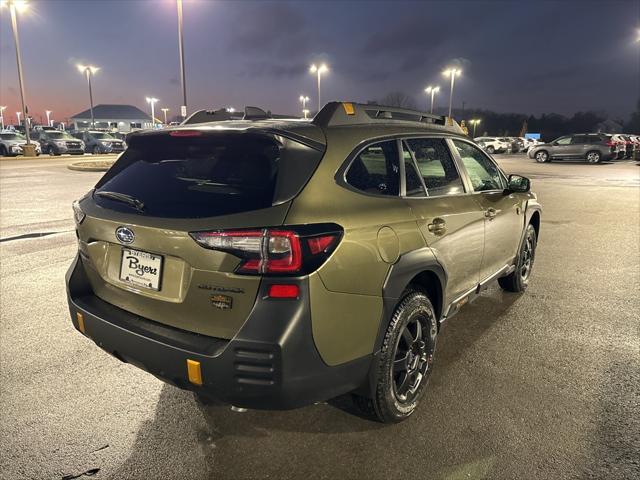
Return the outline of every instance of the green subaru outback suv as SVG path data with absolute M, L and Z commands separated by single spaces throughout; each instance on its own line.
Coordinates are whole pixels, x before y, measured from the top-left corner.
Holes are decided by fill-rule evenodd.
M 495 279 L 507 291 L 520 292 L 527 287 L 535 256 L 541 209 L 524 176 L 507 175 L 449 119 L 410 110 L 346 103 L 329 103 L 312 121 L 272 120 L 250 108 L 242 120 L 182 124 L 174 128 L 137 133 L 130 136 L 128 149 L 89 193 L 74 204 L 79 251 L 67 274 L 68 301 L 74 327 L 116 358 L 135 365 L 176 386 L 241 407 L 268 409 L 293 408 L 352 392 L 356 404 L 383 422 L 397 422 L 413 414 L 433 369 L 433 358 L 439 326 Z M 196 117 L 206 121 L 206 112 Z

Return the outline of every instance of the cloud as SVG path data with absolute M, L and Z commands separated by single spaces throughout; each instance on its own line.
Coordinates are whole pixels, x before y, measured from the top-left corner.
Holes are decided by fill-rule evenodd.
M 231 22 L 232 28 L 228 37 L 228 46 L 235 52 L 259 56 L 272 55 L 289 57 L 299 55 L 306 50 L 310 43 L 309 30 L 306 19 L 299 9 L 288 3 L 270 3 L 258 4 L 250 3 L 244 4 L 239 2 L 234 18 Z

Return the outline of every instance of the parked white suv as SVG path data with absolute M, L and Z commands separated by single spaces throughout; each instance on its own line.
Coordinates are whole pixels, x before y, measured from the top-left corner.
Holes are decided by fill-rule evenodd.
M 498 153 L 503 153 L 508 151 L 510 147 L 509 143 L 504 141 L 497 137 L 478 137 L 473 140 L 477 143 L 489 154 Z

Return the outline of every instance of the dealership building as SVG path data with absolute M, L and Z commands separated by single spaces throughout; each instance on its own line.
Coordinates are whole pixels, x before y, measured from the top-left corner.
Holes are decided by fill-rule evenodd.
M 129 132 L 133 130 L 148 128 L 152 128 L 151 116 L 134 106 L 130 105 L 106 104 L 95 105 L 93 109 L 95 126 L 92 128 L 107 129 L 122 132 Z M 69 129 L 84 130 L 91 128 L 91 110 L 88 109 L 70 117 Z

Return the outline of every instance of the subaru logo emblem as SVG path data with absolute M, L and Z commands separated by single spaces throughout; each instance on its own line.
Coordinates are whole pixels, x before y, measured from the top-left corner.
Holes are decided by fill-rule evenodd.
M 130 228 L 121 226 L 116 229 L 115 235 L 118 240 L 119 241 L 124 244 L 130 244 L 134 242 L 135 236 L 134 232 Z

